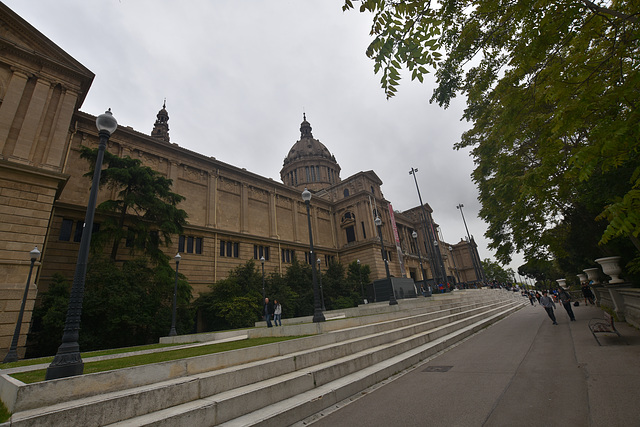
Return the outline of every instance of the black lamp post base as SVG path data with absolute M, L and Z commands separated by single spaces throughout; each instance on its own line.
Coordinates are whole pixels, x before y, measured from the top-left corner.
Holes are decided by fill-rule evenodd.
M 47 369 L 45 379 L 49 380 L 69 377 L 83 374 L 84 363 L 83 362 L 77 345 L 63 343 L 60 347 L 54 359 Z M 72 348 L 64 349 L 65 345 Z
M 18 361 L 18 355 L 16 351 L 12 348 L 7 354 L 4 359 L 3 362 L 3 363 L 7 363 L 14 362 Z
M 315 310 L 313 318 L 313 321 L 314 323 L 325 322 L 326 320 L 322 311 L 318 310 Z
M 74 376 L 82 375 L 83 373 L 84 364 L 81 360 L 78 362 L 68 363 L 55 366 L 52 364 L 47 368 L 45 380 L 50 380 L 69 377 Z

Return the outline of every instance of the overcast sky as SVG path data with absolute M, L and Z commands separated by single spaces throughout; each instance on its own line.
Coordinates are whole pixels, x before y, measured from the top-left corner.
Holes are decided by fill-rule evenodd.
M 149 135 L 165 97 L 172 143 L 279 181 L 283 160 L 300 135 L 299 129 L 304 111 L 316 137 L 335 155 L 343 179 L 360 171 L 373 170 L 383 182 L 382 192 L 396 210 L 406 210 L 419 205 L 415 182 L 408 172 L 414 166 L 423 201 L 429 204 L 446 242 L 457 243 L 466 234 L 458 206 L 462 202 L 469 231 L 478 242 L 481 259 L 493 258 L 484 235 L 487 225 L 478 218 L 479 205 L 477 189 L 470 177 L 474 165 L 468 150 L 457 151 L 452 148 L 470 124 L 460 120 L 465 100 L 459 99 L 446 110 L 428 102 L 436 79 L 428 75 L 423 85 L 404 79 L 395 98 L 387 101 L 365 50 L 370 41 L 369 31 L 372 16 L 355 11 L 341 12 L 342 0 L 198 0 L 180 1 L 158 0 L 4 0 L 5 4 L 95 74 L 95 79 L 81 110 L 97 116 L 110 107 L 119 123 Z M 516 271 L 523 259 L 518 255 L 510 266 Z

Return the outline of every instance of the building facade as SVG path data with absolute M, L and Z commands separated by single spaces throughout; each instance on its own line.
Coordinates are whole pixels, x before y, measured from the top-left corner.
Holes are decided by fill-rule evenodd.
M 340 176 L 341 168 L 326 146 L 313 137 L 311 125 L 304 114 L 299 138 L 284 157 L 280 183 L 169 142 L 169 114 L 164 104 L 158 114 L 150 135 L 120 125 L 106 147 L 109 153 L 136 158 L 173 181 L 173 191 L 187 198 L 178 206 L 188 213 L 188 223 L 182 236 L 175 236 L 172 246 L 165 250 L 169 256 L 181 253 L 180 272 L 186 275 L 196 295 L 249 259 L 265 258 L 265 271 L 283 273 L 294 258 L 309 262 L 309 237 L 306 207 L 300 195 L 306 187 L 312 192 L 310 211 L 315 251 L 324 270 L 332 260 L 346 264 L 357 260 L 371 267 L 371 279 L 386 277 L 380 242 L 374 220 L 377 215 L 382 219 L 382 234 L 389 261 L 391 275 L 422 280 L 421 260 L 428 281 L 441 282 L 475 281 L 468 251 L 475 248 L 465 242 L 449 245 L 441 240 L 428 205 L 403 212 L 394 211 L 381 190 L 382 182 L 374 171 L 365 171 L 346 178 Z M 45 290 L 55 272 L 73 278 L 91 181 L 83 176 L 91 167 L 80 155 L 80 146 L 98 147 L 98 135 L 94 117 L 79 110 L 95 76 L 91 72 L 0 2 L 0 100 L 0 291 L 0 357 L 7 352 L 14 329 L 30 265 L 29 253 L 36 245 L 43 254 L 36 263 L 19 341 L 19 356 L 23 353 L 37 290 Z M 97 203 L 115 197 L 115 190 L 101 189 Z M 428 211 L 426 220 L 418 212 Z

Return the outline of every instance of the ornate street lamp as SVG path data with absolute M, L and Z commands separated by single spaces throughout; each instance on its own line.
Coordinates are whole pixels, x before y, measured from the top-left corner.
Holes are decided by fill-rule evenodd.
M 382 235 L 381 232 L 381 227 L 382 221 L 378 216 L 373 220 L 377 228 L 381 244 L 381 253 L 383 261 L 385 265 L 386 272 L 386 276 L 389 283 L 390 289 L 390 294 L 389 305 L 396 305 L 398 304 L 396 299 L 394 293 L 393 285 L 391 280 L 389 268 L 388 261 L 386 257 L 386 253 Z
M 319 285 L 320 289 L 321 301 L 322 311 L 326 311 L 323 293 L 323 289 L 321 275 L 321 270 L 320 268 L 321 260 L 317 258 L 318 276 Z
M 312 270 L 312 280 L 314 296 L 314 309 L 313 322 L 324 322 L 325 320 L 320 300 L 320 292 L 319 294 L 317 275 L 315 261 L 315 255 L 313 247 L 313 241 L 311 224 L 310 213 L 310 206 L 311 194 L 306 187 L 302 194 L 302 198 L 306 205 L 308 224 L 310 247 L 310 258 Z
M 418 237 L 418 233 L 414 230 L 412 233 L 412 237 L 414 238 L 418 256 L 419 258 L 419 262 L 422 276 L 422 280 L 426 291 L 427 281 L 427 280 L 421 257 L 418 240 L 417 239 Z
M 471 236 L 468 229 L 464 215 L 463 210 L 464 205 L 461 203 L 455 207 L 460 210 L 463 221 L 467 235 L 467 241 L 469 248 L 470 255 L 472 263 L 476 277 L 477 282 L 483 281 L 482 270 L 479 264 L 479 260 L 476 257 L 476 252 L 474 248 Z
M 263 256 L 261 256 L 260 261 L 261 261 L 262 271 L 262 292 L 263 302 L 264 302 L 266 297 L 265 290 L 265 274 L 264 269 L 265 257 Z
M 30 251 L 30 258 L 31 260 L 29 273 L 25 288 L 17 322 L 9 351 L 4 358 L 3 363 L 14 362 L 18 360 L 17 348 L 18 344 L 22 321 L 26 303 L 33 269 L 35 262 L 41 254 L 37 247 Z
M 75 271 L 61 344 L 52 362 L 47 369 L 45 380 L 61 378 L 82 374 L 84 365 L 80 355 L 78 342 L 81 318 L 84 289 L 87 265 L 100 179 L 104 154 L 108 140 L 117 128 L 117 122 L 110 110 L 97 117 L 96 122 L 99 138 L 99 144 L 92 184 L 89 197 Z
M 408 174 L 413 175 L 420 203 L 423 219 L 422 223 L 423 233 L 425 237 L 425 244 L 427 253 L 427 257 L 431 259 L 430 266 L 436 286 L 440 275 L 443 274 L 440 270 L 440 266 L 442 263 L 440 254 L 437 247 L 435 247 L 431 244 L 432 230 L 431 224 L 429 224 L 429 217 L 422 200 L 417 180 L 416 173 L 418 172 L 418 168 L 414 168 L 412 167 Z M 443 276 L 443 281 L 446 281 L 446 277 Z M 434 236 L 436 241 L 437 236 Z
M 173 295 L 172 318 L 172 322 L 170 331 L 169 336 L 177 336 L 176 326 L 176 322 L 177 300 L 177 295 L 178 273 L 179 264 L 181 257 L 178 252 L 174 258 L 176 263 L 175 276 L 174 291 Z

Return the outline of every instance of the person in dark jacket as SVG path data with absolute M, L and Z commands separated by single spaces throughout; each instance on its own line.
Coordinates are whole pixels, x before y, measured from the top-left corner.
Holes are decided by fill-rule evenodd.
M 574 314 L 572 310 L 571 301 L 571 295 L 564 289 L 560 288 L 557 293 L 558 297 L 569 316 L 571 321 L 576 321 Z
M 543 290 L 542 296 L 540 298 L 539 302 L 541 306 L 545 309 L 549 317 L 552 321 L 554 325 L 558 325 L 554 313 L 555 305 L 552 298 L 548 296 L 547 291 Z
M 266 321 L 267 327 L 272 327 L 271 319 L 274 313 L 274 307 L 273 303 L 269 301 L 269 298 L 265 298 L 264 306 L 263 311 L 263 315 Z
M 581 285 L 581 289 L 584 297 L 585 299 L 585 305 L 589 305 L 587 304 L 590 303 L 595 306 L 594 297 L 594 296 L 589 286 L 590 285 L 585 282 L 584 281 Z

